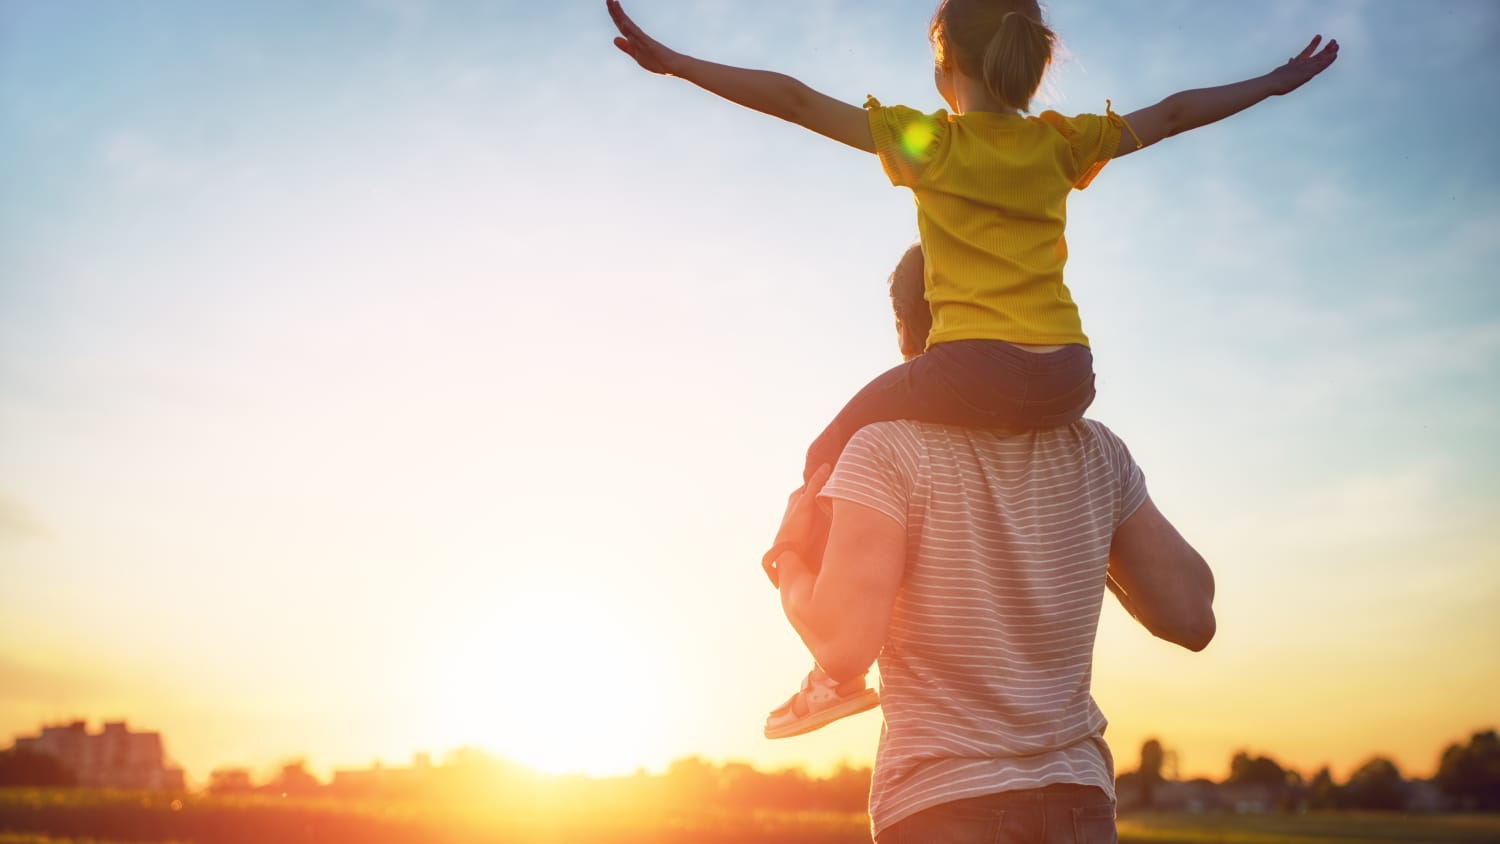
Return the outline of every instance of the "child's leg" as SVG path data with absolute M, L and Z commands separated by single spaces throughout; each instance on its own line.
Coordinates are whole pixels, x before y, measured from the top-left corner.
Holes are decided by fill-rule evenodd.
M 808 450 L 804 472 L 805 481 L 823 464 L 833 465 L 853 434 L 869 423 L 902 419 L 1019 432 L 1037 428 L 1064 425 L 1079 420 L 1094 397 L 1092 355 L 1085 346 L 1072 346 L 1047 354 L 1032 353 L 1000 341 L 976 340 L 942 343 L 879 376 L 851 399 Z

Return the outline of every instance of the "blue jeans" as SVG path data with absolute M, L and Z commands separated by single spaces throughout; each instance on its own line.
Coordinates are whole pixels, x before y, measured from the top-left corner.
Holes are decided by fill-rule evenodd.
M 1095 396 L 1091 351 L 1077 344 L 1044 355 L 1028 352 L 998 340 L 964 340 L 936 344 L 921 355 L 882 374 L 855 395 L 809 448 L 805 462 L 804 481 L 823 464 L 833 465 L 853 434 L 869 423 L 901 419 L 1016 432 L 1066 425 L 1079 420 Z
M 1069 784 L 1058 784 L 1030 790 L 1005 792 L 946 803 L 917 813 L 881 831 L 876 837 L 876 844 L 1116 844 L 1117 838 L 1113 805 L 1106 794 L 1097 787 Z

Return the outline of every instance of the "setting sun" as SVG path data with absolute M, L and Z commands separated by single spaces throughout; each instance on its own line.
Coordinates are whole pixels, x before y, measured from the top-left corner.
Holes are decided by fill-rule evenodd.
M 457 741 L 470 741 L 513 760 L 548 773 L 616 774 L 631 771 L 652 757 L 663 726 L 660 700 L 672 690 L 665 687 L 659 660 L 644 631 L 631 628 L 605 597 L 580 586 L 548 582 L 529 584 L 507 592 L 487 617 L 453 631 L 441 688 L 434 690 L 438 718 Z

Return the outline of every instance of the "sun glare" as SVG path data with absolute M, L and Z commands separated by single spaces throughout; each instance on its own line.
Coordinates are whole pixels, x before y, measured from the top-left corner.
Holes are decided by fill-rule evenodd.
M 604 597 L 581 589 L 544 586 L 511 591 L 485 618 L 457 629 L 440 696 L 449 734 L 457 743 L 473 745 L 546 773 L 620 774 L 655 763 L 664 725 L 659 671 L 660 657 L 641 630 L 631 628 Z

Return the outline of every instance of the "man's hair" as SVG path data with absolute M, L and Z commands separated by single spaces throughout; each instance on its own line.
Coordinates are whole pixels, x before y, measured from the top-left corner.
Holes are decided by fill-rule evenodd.
M 925 296 L 925 269 L 924 254 L 920 244 L 913 244 L 902 255 L 889 278 L 889 288 L 892 306 L 896 321 L 902 354 L 909 359 L 923 353 L 932 323 L 930 308 Z

